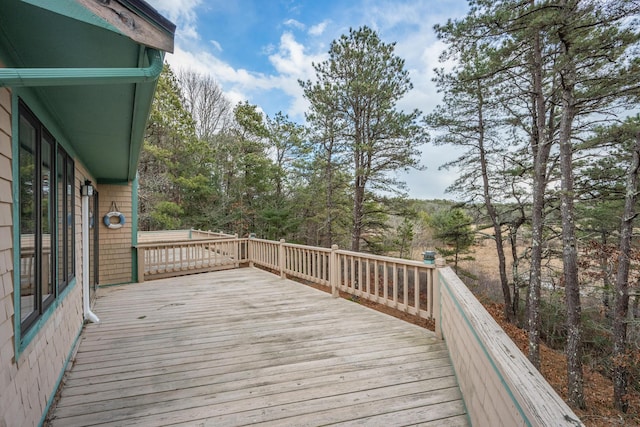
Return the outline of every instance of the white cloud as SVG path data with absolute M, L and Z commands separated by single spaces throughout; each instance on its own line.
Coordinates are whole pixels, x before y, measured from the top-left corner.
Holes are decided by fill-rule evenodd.
M 314 25 L 309 28 L 308 33 L 309 34 L 313 36 L 319 36 L 323 34 L 327 27 L 327 25 L 331 22 L 328 20 L 326 20 L 318 24 Z
M 289 107 L 287 113 L 294 117 L 302 118 L 308 106 L 307 102 L 303 97 L 303 92 L 297 80 L 306 80 L 311 79 L 314 75 L 314 71 L 312 63 L 317 63 L 322 61 L 328 56 L 324 53 L 317 53 L 307 54 L 305 46 L 298 42 L 291 33 L 284 33 L 281 37 L 278 52 L 269 56 L 269 60 L 274 67 L 279 76 L 276 80 L 279 82 L 278 87 L 293 98 Z
M 201 4 L 203 0 L 148 0 L 148 2 L 176 25 L 176 36 L 189 39 L 198 40 L 199 36 L 197 29 L 197 15 L 195 11 Z
M 210 40 L 210 42 L 215 48 L 218 52 L 222 52 L 223 50 L 221 45 L 218 41 L 214 40 Z
M 294 19 L 289 19 L 283 22 L 285 26 L 293 27 L 298 29 L 303 30 L 305 29 L 305 25 L 302 23 Z
M 290 76 L 300 74 L 301 69 L 308 67 L 309 65 L 304 53 L 304 46 L 296 41 L 293 35 L 287 32 L 281 36 L 279 48 L 277 53 L 271 55 L 269 59 L 272 64 L 278 73 Z
M 326 58 L 326 53 L 307 53 L 304 45 L 297 41 L 293 34 L 289 32 L 284 32 L 281 37 L 278 46 L 273 47 L 275 52 L 269 55 L 269 60 L 274 69 L 274 73 L 268 75 L 241 68 L 235 68 L 220 59 L 213 53 L 204 49 L 198 51 L 188 50 L 180 43 L 176 43 L 175 54 L 167 56 L 167 60 L 174 70 L 190 69 L 199 73 L 213 75 L 233 104 L 246 100 L 253 103 L 252 98 L 261 96 L 270 91 L 278 91 L 288 96 L 290 100 L 288 105 L 281 105 L 276 108 L 296 119 L 302 120 L 308 105 L 298 81 L 311 79 L 314 75 L 313 62 L 320 62 Z
M 437 61 L 445 45 L 436 38 L 433 25 L 463 15 L 469 7 L 461 0 L 451 1 L 417 0 L 402 2 L 382 0 L 357 0 L 348 6 L 340 6 L 340 14 L 332 14 L 328 9 L 326 19 L 308 27 L 300 20 L 290 19 L 282 22 L 280 40 L 275 44 L 264 44 L 258 48 L 262 54 L 255 59 L 267 58 L 273 71 L 257 72 L 245 63 L 246 68 L 234 67 L 220 58 L 223 46 L 216 40 L 202 41 L 198 33 L 198 9 L 208 5 L 200 0 L 147 0 L 177 25 L 175 54 L 166 56 L 173 69 L 188 68 L 200 73 L 212 75 L 221 86 L 226 95 L 233 104 L 247 100 L 272 114 L 280 109 L 293 119 L 302 121 L 308 106 L 298 80 L 314 79 L 313 62 L 318 63 L 327 58 L 328 43 L 353 28 L 366 25 L 376 30 L 384 43 L 396 42 L 396 54 L 405 60 L 414 88 L 400 103 L 399 107 L 407 111 L 417 108 L 428 114 L 442 100 L 433 82 L 433 68 L 444 65 Z M 441 164 L 455 157 L 455 150 L 450 147 L 435 147 L 428 145 L 423 149 L 422 163 L 428 167 L 426 171 L 403 174 L 413 197 L 443 197 L 444 188 L 453 181 L 453 172 L 437 171 Z M 224 46 L 229 53 L 236 47 Z M 305 33 L 295 32 L 307 29 Z

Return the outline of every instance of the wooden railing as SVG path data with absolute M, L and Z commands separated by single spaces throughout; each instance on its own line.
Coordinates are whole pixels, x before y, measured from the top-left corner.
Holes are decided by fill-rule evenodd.
M 436 305 L 440 307 L 440 315 L 436 316 L 436 336 L 445 339 L 472 425 L 487 426 L 554 426 L 569 427 L 584 426 L 579 419 L 514 343 L 450 267 L 439 268 L 435 287 Z
M 335 250 L 337 268 L 335 272 L 338 290 L 376 302 L 403 312 L 427 319 L 432 318 L 434 298 L 433 290 L 435 271 L 435 265 L 426 265 L 420 262 L 340 250 Z
M 337 249 L 337 245 L 330 249 L 257 239 L 248 239 L 250 263 L 267 268 L 284 277 L 293 277 L 315 284 L 327 287 L 336 296 L 341 292 L 372 301 L 426 319 L 433 318 L 433 290 L 435 266 L 413 261 Z
M 146 231 L 139 231 L 137 237 L 137 241 L 139 244 L 148 243 L 153 243 L 171 241 L 181 241 L 201 239 L 225 239 L 234 238 L 238 236 L 222 233 L 224 232 L 216 232 L 191 229 L 182 229 L 180 230 L 168 230 Z
M 246 256 L 246 244 L 242 245 L 240 239 L 233 238 L 229 239 L 218 239 L 207 239 L 172 241 L 149 243 L 142 243 L 137 245 L 138 281 L 142 282 L 148 279 L 154 279 L 233 268 L 237 268 Z
M 438 268 L 418 262 L 342 250 L 335 246 L 329 249 L 258 239 L 232 239 L 195 240 L 138 245 L 139 279 L 164 277 L 225 268 L 235 268 L 245 263 L 265 268 L 282 277 L 294 277 L 299 280 L 324 287 L 337 297 L 341 292 L 376 302 L 399 311 L 435 321 L 436 335 L 446 341 L 450 355 L 472 424 L 496 426 L 583 426 L 581 422 L 522 353 L 451 269 L 447 267 Z
M 236 238 L 236 235 L 227 234 L 221 231 L 219 232 L 213 232 L 209 230 L 208 231 L 192 229 L 188 231 L 190 231 L 190 239 L 221 239 Z

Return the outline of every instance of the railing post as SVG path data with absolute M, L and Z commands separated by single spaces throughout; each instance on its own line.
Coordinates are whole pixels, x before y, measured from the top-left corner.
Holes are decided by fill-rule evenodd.
M 280 239 L 279 244 L 279 251 L 278 262 L 280 273 L 281 278 L 285 279 L 286 278 L 285 269 L 286 265 L 285 254 L 285 246 L 284 248 L 285 239 Z
M 144 255 L 145 249 L 139 247 L 136 249 L 137 255 L 138 279 L 139 284 L 144 282 L 145 263 L 145 259 Z
M 338 249 L 338 245 L 335 244 L 331 246 L 331 251 L 329 263 L 329 277 L 332 295 L 335 298 L 339 297 L 338 282 L 338 256 L 336 252 Z
M 253 268 L 254 266 L 254 259 L 252 239 L 251 234 L 247 240 L 247 257 L 249 261 L 249 267 Z
M 233 245 L 235 254 L 233 254 L 235 261 L 234 267 L 238 269 L 240 264 L 239 259 L 240 251 L 239 244 L 240 246 L 240 241 L 238 238 L 238 233 L 234 234 L 235 244 Z
M 441 312 L 441 287 L 439 270 L 447 265 L 443 259 L 436 259 L 436 268 L 432 270 L 433 276 L 433 314 L 435 326 L 435 334 L 438 339 L 443 339 L 441 319 L 442 319 Z

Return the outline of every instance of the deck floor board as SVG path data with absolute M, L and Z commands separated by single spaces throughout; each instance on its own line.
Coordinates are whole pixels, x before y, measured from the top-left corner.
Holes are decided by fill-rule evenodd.
M 66 375 L 59 399 L 50 414 L 49 426 L 129 425 L 154 426 L 177 425 L 222 426 L 261 425 L 371 425 L 375 426 L 434 425 L 464 426 L 468 424 L 465 409 L 445 344 L 428 331 L 349 301 L 333 298 L 328 294 L 254 268 L 244 268 L 151 281 L 143 283 L 102 289 L 94 308 L 102 323 L 86 325 L 72 368 Z

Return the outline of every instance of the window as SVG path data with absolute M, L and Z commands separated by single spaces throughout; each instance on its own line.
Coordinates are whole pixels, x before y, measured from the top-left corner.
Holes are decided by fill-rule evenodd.
M 74 165 L 72 160 L 63 150 L 59 149 L 57 159 L 57 188 L 58 214 L 59 214 L 57 235 L 58 239 L 58 284 L 59 290 L 64 289 L 74 276 L 75 267 L 74 263 L 75 257 L 73 256 L 74 252 L 74 208 Z
M 29 109 L 21 101 L 19 109 L 19 193 L 20 231 L 19 241 L 20 249 L 20 310 L 21 328 L 23 332 L 30 328 L 58 296 L 74 276 L 75 267 L 74 262 L 74 164 L 72 159 L 56 142 L 52 136 Z

